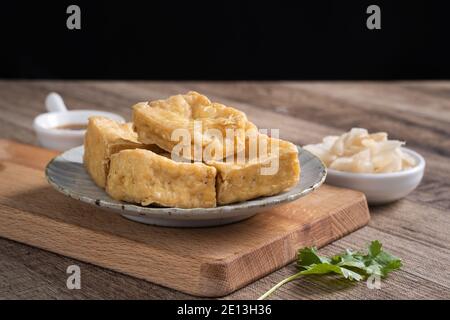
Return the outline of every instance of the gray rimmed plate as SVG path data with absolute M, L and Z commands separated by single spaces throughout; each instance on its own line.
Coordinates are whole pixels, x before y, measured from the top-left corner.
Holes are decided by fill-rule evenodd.
M 45 171 L 48 182 L 59 191 L 72 198 L 118 213 L 127 218 L 138 222 L 155 225 L 173 227 L 201 227 L 222 225 L 242 220 L 250 217 L 269 208 L 293 201 L 309 193 L 320 186 L 324 182 L 326 175 L 326 169 L 322 161 L 309 152 L 299 147 L 299 158 L 301 166 L 301 173 L 300 182 L 292 189 L 274 196 L 263 197 L 243 202 L 211 208 L 197 208 L 187 209 L 147 206 L 147 207 L 114 200 L 93 182 L 83 166 L 83 145 L 69 150 L 51 160 Z

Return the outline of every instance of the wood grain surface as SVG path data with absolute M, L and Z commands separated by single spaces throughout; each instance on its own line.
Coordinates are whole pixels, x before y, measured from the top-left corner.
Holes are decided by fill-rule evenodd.
M 244 221 L 220 227 L 179 229 L 149 226 L 127 220 L 116 214 L 80 202 L 65 196 L 50 187 L 43 175 L 44 167 L 55 154 L 35 147 L 0 139 L 0 181 L 10 181 L 0 185 L 0 236 L 75 258 L 198 296 L 207 297 L 222 297 L 293 261 L 298 247 L 309 246 L 321 247 L 367 224 L 370 218 L 365 196 L 357 191 L 329 186 L 323 186 L 308 196 L 280 207 L 270 209 Z
M 346 248 L 361 248 L 374 239 L 379 239 L 386 248 L 403 259 L 404 267 L 381 283 L 381 290 L 369 290 L 364 283 L 349 285 L 345 282 L 312 277 L 307 277 L 284 286 L 273 295 L 272 299 L 450 299 L 450 273 L 446 272 L 450 259 L 450 81 L 410 82 L 160 82 L 62 81 L 0 81 L 0 137 L 32 144 L 37 143 L 31 127 L 33 118 L 44 110 L 43 102 L 48 91 L 56 91 L 62 94 L 70 108 L 92 108 L 114 111 L 130 119 L 129 106 L 138 101 L 158 98 L 190 90 L 197 90 L 216 100 L 241 108 L 261 128 L 281 128 L 280 136 L 301 145 L 318 141 L 325 135 L 341 133 L 355 126 L 365 127 L 372 131 L 388 131 L 391 137 L 407 141 L 407 145 L 422 154 L 428 162 L 424 178 L 418 189 L 402 200 L 392 204 L 370 208 L 372 217 L 369 225 L 321 249 L 322 254 L 334 254 Z M 89 298 L 106 299 L 134 298 L 147 299 L 195 298 L 189 295 L 115 272 L 5 239 L 0 239 L 0 298 L 79 299 Z M 229 299 L 254 299 L 285 277 L 295 272 L 295 264 L 290 264 L 224 298 Z M 82 290 L 68 290 L 66 286 L 66 268 L 73 264 L 79 265 L 82 272 Z

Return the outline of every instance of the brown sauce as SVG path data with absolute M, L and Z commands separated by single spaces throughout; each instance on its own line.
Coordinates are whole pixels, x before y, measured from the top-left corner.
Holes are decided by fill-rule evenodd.
M 84 130 L 88 127 L 87 126 L 86 124 L 65 124 L 67 125 L 63 125 L 54 127 L 55 129 L 72 130 Z

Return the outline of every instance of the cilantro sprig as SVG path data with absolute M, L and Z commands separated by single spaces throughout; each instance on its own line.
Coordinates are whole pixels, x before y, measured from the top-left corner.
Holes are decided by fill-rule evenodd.
M 316 248 L 311 248 L 307 247 L 299 250 L 297 257 L 297 265 L 299 272 L 281 281 L 259 298 L 257 300 L 263 300 L 284 284 L 306 275 L 335 274 L 351 281 L 359 281 L 367 279 L 369 276 L 374 275 L 384 278 L 392 271 L 399 269 L 402 265 L 401 259 L 398 258 L 383 250 L 382 244 L 377 240 L 371 242 L 366 253 L 358 252 L 354 252 L 348 249 L 342 253 L 331 257 L 331 258 L 319 255 Z

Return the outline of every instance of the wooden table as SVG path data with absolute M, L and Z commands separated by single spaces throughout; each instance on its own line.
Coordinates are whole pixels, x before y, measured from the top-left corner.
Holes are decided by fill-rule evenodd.
M 450 299 L 450 171 L 450 82 L 165 82 L 67 81 L 0 81 L 0 137 L 32 144 L 37 143 L 31 127 L 33 118 L 44 110 L 44 98 L 49 91 L 56 91 L 62 94 L 70 108 L 92 108 L 114 111 L 130 119 L 130 106 L 137 101 L 151 100 L 190 90 L 195 90 L 204 93 L 213 99 L 242 109 L 260 128 L 280 128 L 280 136 L 301 145 L 316 142 L 325 135 L 342 133 L 352 127 L 364 127 L 372 131 L 388 131 L 392 138 L 404 140 L 427 159 L 427 167 L 422 185 L 404 200 L 385 206 L 371 207 L 372 219 L 368 226 L 320 250 L 322 254 L 334 254 L 346 248 L 361 248 L 374 239 L 380 239 L 386 248 L 403 259 L 405 267 L 382 282 L 380 290 L 369 290 L 364 283 L 350 285 L 341 281 L 330 282 L 316 277 L 306 278 L 287 284 L 273 295 L 273 299 Z M 150 299 L 193 298 L 193 297 L 137 279 L 8 240 L 0 238 L 0 299 L 24 298 L 29 299 L 104 299 L 127 298 Z M 295 265 L 291 264 L 228 296 L 224 299 L 254 299 L 285 277 L 295 272 Z M 66 268 L 73 264 L 79 265 L 82 273 L 82 290 L 69 290 L 66 286 Z

